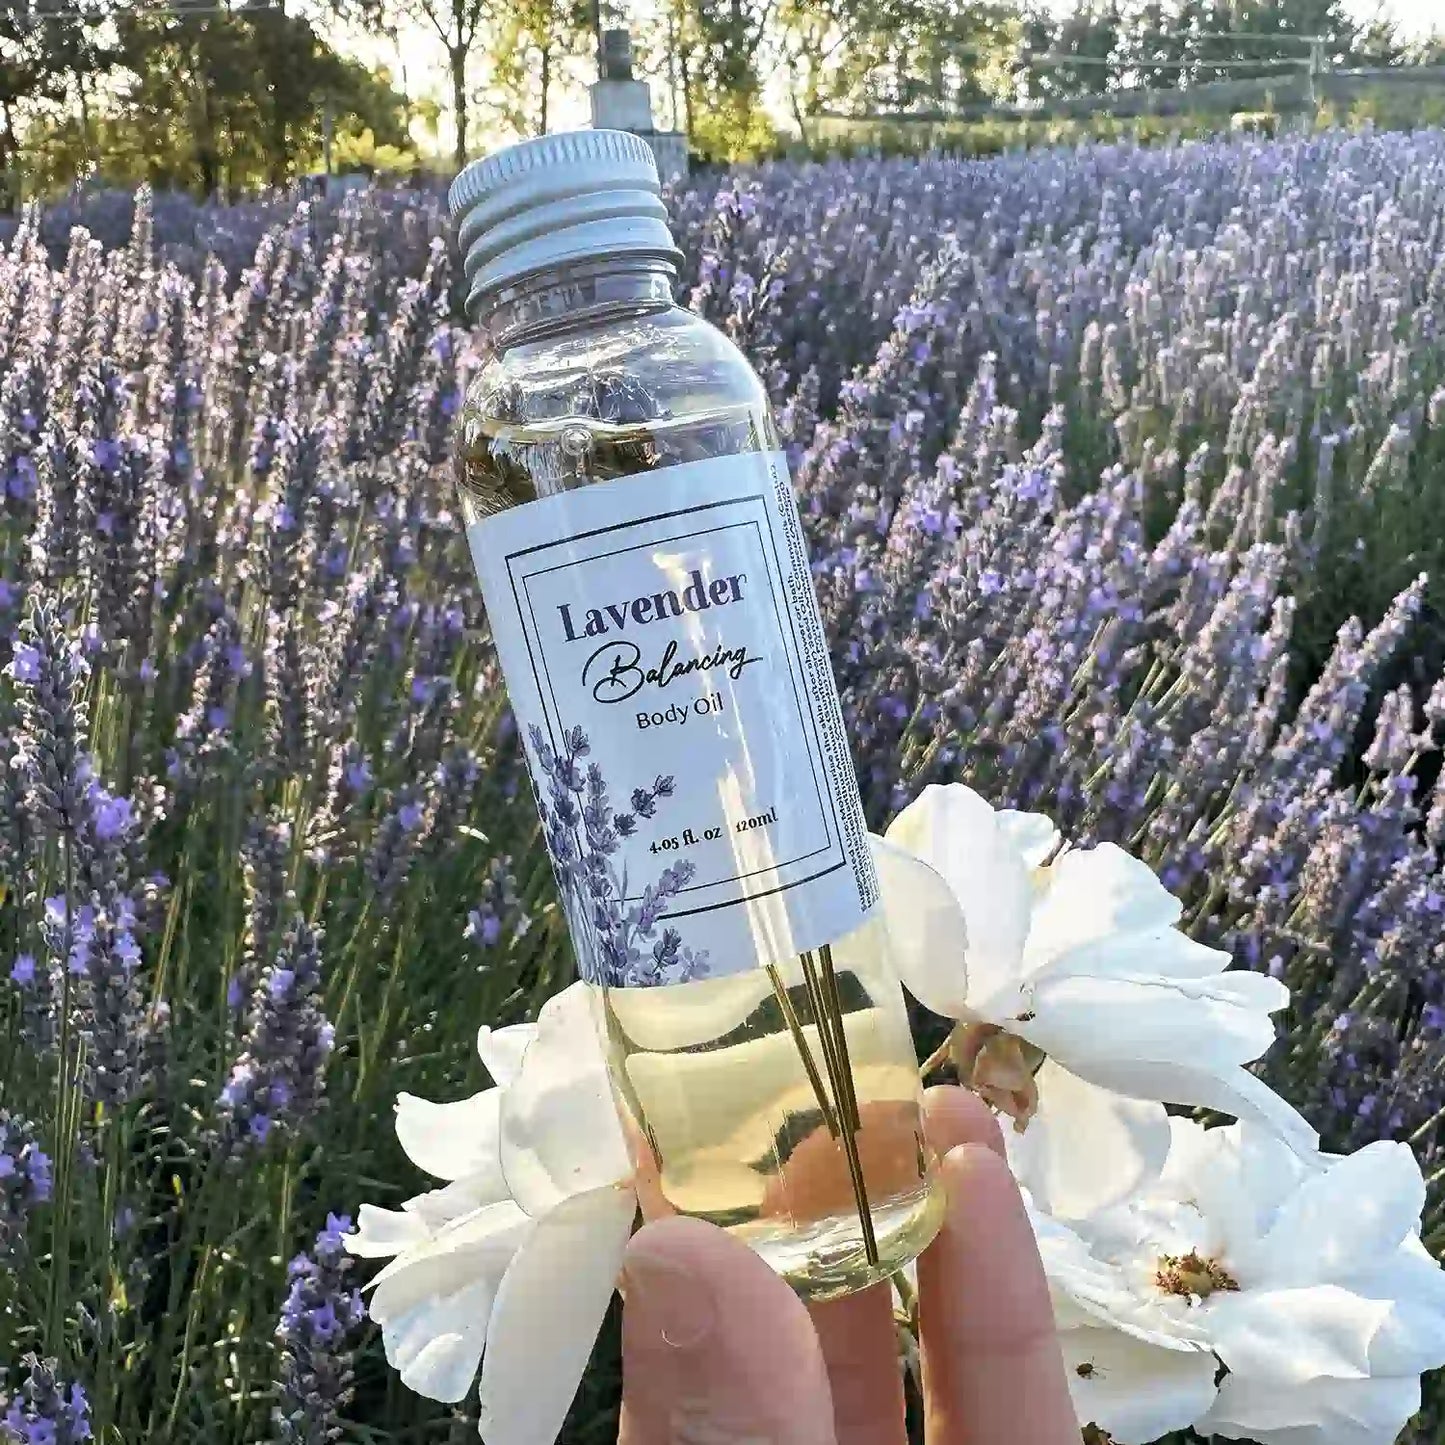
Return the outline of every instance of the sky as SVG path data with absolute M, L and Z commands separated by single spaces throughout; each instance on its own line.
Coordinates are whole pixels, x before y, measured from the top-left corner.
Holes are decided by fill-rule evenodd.
M 1442 12 L 1439 0 L 1392 0 L 1385 8 L 1403 29 L 1410 32 L 1412 36 L 1423 36 L 1430 33 L 1432 11 L 1437 25 L 1445 25 L 1445 16 Z M 1373 13 L 1367 7 L 1364 13 Z

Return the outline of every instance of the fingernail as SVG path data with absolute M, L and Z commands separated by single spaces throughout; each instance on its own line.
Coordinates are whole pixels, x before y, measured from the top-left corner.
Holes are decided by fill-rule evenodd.
M 633 1325 L 643 1339 L 651 1338 L 679 1350 L 695 1350 L 712 1332 L 715 1325 L 713 1306 L 707 1290 L 694 1275 L 664 1255 L 635 1247 L 627 1259 L 624 1270 L 625 1303 Z

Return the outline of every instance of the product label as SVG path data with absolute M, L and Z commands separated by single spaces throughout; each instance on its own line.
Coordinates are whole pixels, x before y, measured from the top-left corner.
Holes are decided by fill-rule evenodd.
M 781 453 L 712 458 L 586 487 L 488 517 L 468 529 L 472 551 L 583 975 L 608 986 L 647 986 L 718 976 L 793 957 L 853 931 L 877 903 L 877 883 L 794 497 Z

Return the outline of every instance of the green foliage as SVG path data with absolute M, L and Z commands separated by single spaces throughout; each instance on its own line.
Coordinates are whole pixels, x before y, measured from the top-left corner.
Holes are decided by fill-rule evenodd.
M 493 29 L 489 99 L 500 114 L 496 118 L 519 136 L 544 134 L 551 124 L 556 90 L 568 62 L 586 52 L 592 40 L 592 7 L 588 0 L 517 0 L 502 13 Z
M 690 147 L 695 155 L 708 162 L 725 163 L 759 159 L 778 154 L 782 146 L 777 129 L 755 98 L 746 95 L 730 96 L 724 95 L 716 103 L 694 108 L 694 122 L 689 134 Z
M 905 109 L 918 104 L 940 107 L 978 100 L 996 91 L 1017 41 L 1018 28 L 1011 3 L 926 3 L 922 0 L 787 0 L 777 15 L 777 44 L 781 47 L 790 81 L 790 99 L 795 119 L 806 135 L 808 118 L 840 104 L 866 108 Z
M 370 126 L 357 131 L 349 129 L 336 136 L 333 148 L 333 158 L 336 168 L 341 172 L 364 172 L 370 174 L 398 174 L 410 171 L 415 163 L 415 156 L 400 147 L 378 142 Z
M 111 14 L 114 42 L 108 50 L 64 51 L 78 68 L 67 74 L 89 103 L 34 110 L 33 102 L 52 92 L 33 93 L 31 118 L 11 175 L 27 193 L 44 193 L 96 172 L 116 182 L 230 192 L 284 182 L 320 165 L 328 110 L 340 136 L 357 140 L 370 131 L 370 148 L 386 157 L 386 168 L 399 169 L 414 162 L 405 99 L 393 89 L 387 76 L 337 54 L 319 36 L 309 20 L 266 7 L 223 14 L 176 14 L 147 7 Z
M 1150 145 L 1205 138 L 1222 130 L 1228 120 L 1211 114 L 1188 114 L 1123 118 L 1102 114 L 1086 117 L 1030 120 L 1003 118 L 976 120 L 912 122 L 904 120 L 856 122 L 828 121 L 819 126 L 814 153 L 820 157 L 839 154 L 918 155 L 935 151 L 958 156 L 979 157 L 1042 147 L 1071 146 L 1093 141 Z
M 445 52 L 450 82 L 451 106 L 455 130 L 453 164 L 458 171 L 464 166 L 468 158 L 469 85 L 471 62 L 488 25 L 495 21 L 497 12 L 491 0 L 396 0 L 394 5 L 387 0 L 354 0 L 354 4 L 364 13 L 380 21 L 402 15 L 438 37 Z
M 1020 84 L 1030 97 L 1045 100 L 1106 93 L 1119 88 L 1177 90 L 1221 81 L 1304 73 L 1311 61 L 1311 46 L 1300 37 L 1320 37 L 1317 59 L 1322 66 L 1395 64 L 1403 53 L 1388 24 L 1359 22 L 1345 0 L 1137 0 L 1133 5 L 1114 0 L 1085 0 L 1062 16 L 1047 8 L 1031 7 L 1025 23 L 1023 55 L 1017 71 Z M 1078 57 L 1076 64 L 1046 57 Z
M 18 197 L 17 153 L 20 149 L 22 113 L 29 107 L 62 103 L 73 93 L 83 120 L 88 106 L 87 84 L 91 76 L 114 60 L 114 53 L 103 46 L 98 37 L 104 0 L 78 0 L 60 13 L 35 14 L 28 3 L 0 5 L 0 204 L 12 204 Z

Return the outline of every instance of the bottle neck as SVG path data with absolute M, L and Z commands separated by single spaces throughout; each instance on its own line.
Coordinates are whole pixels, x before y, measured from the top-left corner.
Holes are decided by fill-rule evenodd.
M 534 274 L 482 301 L 477 318 L 495 351 L 554 332 L 672 306 L 676 272 L 669 263 L 647 257 L 627 256 L 583 262 L 574 262 Z

